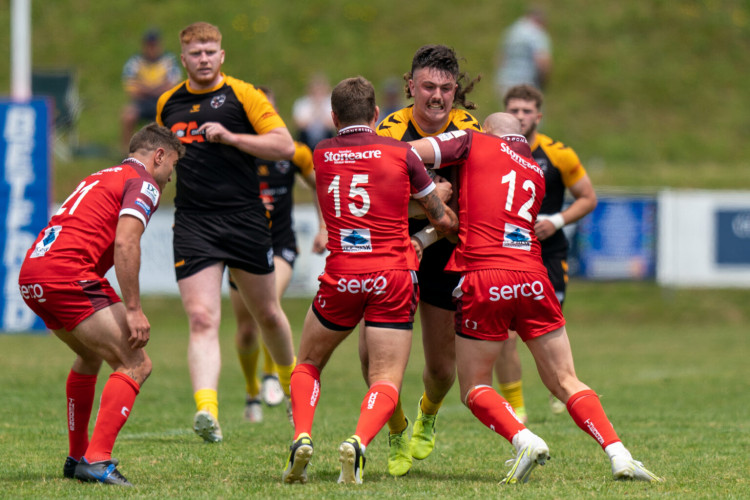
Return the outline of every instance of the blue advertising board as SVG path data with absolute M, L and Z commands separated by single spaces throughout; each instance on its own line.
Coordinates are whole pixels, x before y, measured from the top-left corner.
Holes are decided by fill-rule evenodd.
M 718 210 L 716 213 L 716 263 L 719 265 L 750 265 L 750 210 L 746 209 L 744 210 Z
M 0 249 L 2 256 L 0 267 L 0 280 L 2 287 L 0 294 L 0 332 L 10 332 L 45 331 L 44 323 L 25 305 L 18 289 L 18 276 L 26 251 L 30 248 L 39 232 L 48 222 L 51 195 L 50 174 L 50 155 L 51 119 L 49 102 L 45 99 L 34 99 L 27 102 L 0 101 L 0 167 L 2 174 L 0 181 L 0 213 L 4 219 L 0 234 Z
M 650 279 L 656 276 L 656 228 L 657 204 L 656 199 L 627 197 L 604 197 L 599 199 L 596 209 L 579 222 L 576 237 L 576 253 L 578 260 L 578 275 L 585 278 L 596 279 Z

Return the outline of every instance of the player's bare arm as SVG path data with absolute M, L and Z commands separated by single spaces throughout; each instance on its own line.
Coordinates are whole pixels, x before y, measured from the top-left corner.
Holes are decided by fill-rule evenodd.
M 197 131 L 204 134 L 208 142 L 221 143 L 235 147 L 244 152 L 262 159 L 277 161 L 282 160 L 291 160 L 294 155 L 295 147 L 291 135 L 286 127 L 279 127 L 271 130 L 264 134 L 238 134 L 228 131 L 220 122 L 206 122 Z
M 458 219 L 454 211 L 445 204 L 440 198 L 434 190 L 418 200 L 432 225 L 439 234 L 447 237 L 457 234 L 458 230 Z
M 122 298 L 126 309 L 126 316 L 128 327 L 130 331 L 129 342 L 133 349 L 142 348 L 147 344 L 150 336 L 150 325 L 141 307 L 139 284 L 140 259 L 141 255 L 140 240 L 145 228 L 142 222 L 133 216 L 124 215 L 119 218 L 116 232 L 114 248 L 114 264 L 116 276 L 121 289 Z
M 434 179 L 436 187 L 435 191 L 442 202 L 448 203 L 452 196 L 453 192 L 451 183 L 444 178 L 436 175 Z M 411 199 L 408 205 L 408 218 L 424 219 L 426 215 L 422 206 L 417 200 Z

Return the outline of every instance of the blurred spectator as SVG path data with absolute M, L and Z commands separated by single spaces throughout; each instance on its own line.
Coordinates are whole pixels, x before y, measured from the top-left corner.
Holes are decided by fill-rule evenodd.
M 389 115 L 399 110 L 405 106 L 403 100 L 405 93 L 405 83 L 402 78 L 394 77 L 389 77 L 384 81 L 382 89 L 382 97 L 377 101 L 383 104 L 380 104 L 380 121 Z
M 324 74 L 318 73 L 313 75 L 308 84 L 307 94 L 299 98 L 294 102 L 292 112 L 294 121 L 298 131 L 298 140 L 313 149 L 320 140 L 335 136 L 335 130 L 331 115 L 331 88 L 327 78 Z
M 176 85 L 182 78 L 180 67 L 175 56 L 170 53 L 164 52 L 160 32 L 154 28 L 143 34 L 141 52 L 130 57 L 123 68 L 122 79 L 124 88 L 129 97 L 129 101 L 123 110 L 121 119 L 122 123 L 122 151 L 127 151 L 129 142 L 134 130 L 140 121 L 149 122 L 154 121 L 156 116 L 156 105 L 158 98 L 162 93 Z
M 498 49 L 496 62 L 497 66 L 496 81 L 499 99 L 502 100 L 505 94 L 510 87 L 521 84 L 530 84 L 541 90 L 545 87 L 551 68 L 551 43 L 545 27 L 546 23 L 544 12 L 538 8 L 529 8 L 524 16 L 519 19 L 505 30 Z

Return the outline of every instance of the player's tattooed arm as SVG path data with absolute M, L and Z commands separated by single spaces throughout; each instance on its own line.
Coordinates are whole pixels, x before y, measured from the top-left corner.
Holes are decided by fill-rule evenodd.
M 437 232 L 442 236 L 448 236 L 457 234 L 458 230 L 458 219 L 454 211 L 445 204 L 433 190 L 425 196 L 418 199 L 424 210 L 430 222 Z

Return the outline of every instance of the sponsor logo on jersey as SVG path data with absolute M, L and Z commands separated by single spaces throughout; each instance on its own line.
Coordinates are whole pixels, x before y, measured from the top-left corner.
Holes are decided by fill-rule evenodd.
M 59 224 L 48 228 L 45 230 L 43 238 L 36 245 L 34 250 L 30 256 L 30 258 L 36 258 L 43 257 L 49 250 L 51 246 L 56 240 L 60 233 L 62 228 Z
M 507 143 L 503 142 L 501 145 L 501 151 L 506 154 L 516 163 L 524 167 L 533 170 L 543 177 L 544 172 L 538 165 L 527 160 L 522 157 L 510 148 Z
M 379 276 L 375 278 L 357 279 L 352 279 L 340 278 L 337 284 L 337 291 L 342 292 L 346 292 L 354 294 L 361 293 L 372 293 L 375 295 L 379 295 L 385 293 L 388 284 L 387 279 L 383 276 Z
M 226 96 L 222 94 L 223 95 L 218 95 L 213 97 L 210 102 L 211 107 L 215 109 L 217 109 L 223 105 L 226 99 Z
M 160 195 L 158 188 L 152 184 L 146 181 L 144 181 L 141 188 L 141 193 L 145 195 L 149 199 L 150 199 L 153 205 L 157 206 Z
M 495 302 L 502 300 L 507 300 L 518 299 L 519 297 L 532 298 L 537 301 L 545 299 L 543 283 L 538 280 L 531 283 L 518 283 L 511 285 L 495 286 L 489 287 L 489 300 Z
M 324 154 L 324 162 L 345 163 L 351 163 L 357 160 L 382 158 L 382 151 L 378 149 L 372 150 L 355 151 L 349 150 L 327 151 Z
M 135 199 L 135 204 L 143 210 L 148 217 L 151 213 L 151 209 L 148 204 L 143 201 L 140 199 Z
M 342 251 L 351 253 L 366 252 L 372 252 L 372 248 L 370 231 L 367 229 L 340 229 Z
M 436 138 L 442 142 L 444 142 L 464 136 L 467 134 L 464 130 L 459 130 L 455 131 L 451 131 L 439 134 Z
M 200 110 L 200 104 L 195 104 L 191 106 L 190 113 L 198 113 Z
M 530 230 L 522 228 L 513 224 L 507 223 L 506 222 L 503 240 L 503 248 L 513 248 L 521 250 L 530 251 L 532 242 L 530 236 Z

